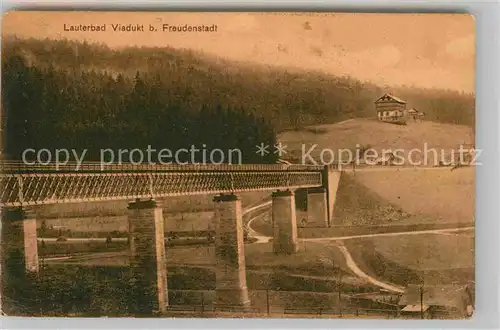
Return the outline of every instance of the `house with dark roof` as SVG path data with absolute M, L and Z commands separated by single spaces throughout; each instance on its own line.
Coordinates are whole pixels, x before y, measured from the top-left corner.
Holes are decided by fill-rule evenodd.
M 400 311 L 401 317 L 406 318 L 421 318 L 421 317 L 433 319 L 463 319 L 471 316 L 473 311 L 474 292 L 470 285 L 465 284 L 461 285 L 456 284 L 438 285 L 424 285 L 410 284 L 406 289 L 399 301 Z
M 406 111 L 406 105 L 407 103 L 403 100 L 390 94 L 386 93 L 375 101 L 375 106 L 377 114 L 378 119 L 382 121 L 396 123 L 400 123 L 405 121 Z

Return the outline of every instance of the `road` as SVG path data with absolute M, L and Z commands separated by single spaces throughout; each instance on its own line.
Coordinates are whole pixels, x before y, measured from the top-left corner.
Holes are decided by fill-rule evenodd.
M 64 242 L 105 242 L 107 238 L 65 238 Z M 52 242 L 56 242 L 58 238 L 54 238 L 38 237 L 37 240 L 39 241 Z M 112 238 L 113 243 L 114 242 L 119 241 L 127 241 L 127 238 L 123 237 L 119 238 Z
M 344 240 L 352 239 L 367 238 L 390 236 L 418 235 L 425 234 L 431 234 L 450 233 L 471 230 L 475 227 L 463 227 L 461 228 L 440 229 L 432 230 L 410 231 L 401 232 L 385 233 L 358 235 L 333 237 L 301 239 L 305 242 L 311 241 L 312 242 L 317 241 L 315 242 L 337 241 L 337 246 L 343 255 L 347 265 L 352 272 L 360 278 L 365 280 L 374 285 L 386 290 L 399 293 L 404 293 L 404 288 L 393 284 L 380 281 L 362 271 L 358 266 L 347 248 L 343 243 Z M 251 228 L 251 224 L 263 214 L 261 214 L 249 220 L 247 226 L 249 236 L 258 240 L 254 244 L 263 243 L 267 243 L 272 238 L 260 234 Z M 268 202 L 255 206 L 250 209 L 246 210 L 246 213 L 261 208 L 269 206 L 271 202 Z
M 382 282 L 371 276 L 363 272 L 356 264 L 347 248 L 340 241 L 337 246 L 345 258 L 346 264 L 352 272 L 360 278 L 381 288 L 394 292 L 400 293 L 405 292 L 403 288 L 387 283 Z M 247 224 L 248 233 L 249 237 L 255 238 L 257 240 L 252 244 L 268 243 L 271 237 L 261 235 L 251 228 L 252 222 L 262 216 L 262 214 L 249 220 Z M 337 240 L 340 238 L 333 238 L 311 239 L 305 239 L 301 241 L 311 241 L 318 240 L 320 241 Z M 268 205 L 262 204 L 261 208 Z M 349 238 L 355 238 L 354 236 Z
M 413 235 L 430 234 L 453 233 L 453 232 L 468 231 L 474 229 L 474 227 L 461 227 L 459 228 L 438 229 L 430 230 L 411 231 L 399 232 L 383 233 L 369 234 L 348 236 L 332 237 L 312 238 L 304 239 L 304 241 L 341 241 L 350 239 L 367 238 L 379 237 L 390 236 L 402 236 Z
M 256 241 L 252 243 L 254 244 L 267 243 L 270 241 L 271 237 L 261 235 L 253 229 L 251 227 L 252 222 L 265 214 L 260 214 L 256 216 L 251 218 L 246 224 L 247 231 L 249 237 L 256 239 Z M 272 205 L 272 201 L 268 201 L 253 207 L 246 209 L 243 211 L 243 215 L 245 215 L 253 211 L 264 208 L 269 207 Z
M 351 271 L 359 277 L 374 285 L 387 290 L 399 293 L 403 293 L 405 288 L 387 283 L 382 282 L 371 276 L 363 272 L 357 265 L 353 259 L 350 253 L 343 243 L 344 242 L 340 242 L 337 246 L 343 255 L 345 259 L 347 265 Z

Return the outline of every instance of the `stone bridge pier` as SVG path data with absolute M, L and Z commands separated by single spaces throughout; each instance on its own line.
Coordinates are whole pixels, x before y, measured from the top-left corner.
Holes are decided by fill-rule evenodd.
M 309 188 L 307 192 L 307 227 L 329 227 L 328 206 L 328 201 L 327 190 L 322 187 L 317 188 Z
M 166 311 L 168 302 L 166 255 L 164 240 L 164 226 L 162 208 L 153 200 L 137 200 L 129 204 L 128 209 L 130 253 L 131 288 L 130 311 L 136 315 L 149 315 L 156 312 L 162 313 Z M 215 270 L 216 276 L 215 305 L 248 307 L 250 303 L 246 278 L 244 235 L 241 200 L 234 194 L 214 196 L 215 236 Z M 273 246 L 273 251 L 278 254 L 292 254 L 298 251 L 296 216 L 295 209 L 295 196 L 291 190 L 272 192 L 272 214 L 274 235 Z
M 239 306 L 246 307 L 250 305 L 246 277 L 245 255 L 244 248 L 244 232 L 242 214 L 241 200 L 234 194 L 222 195 L 214 197 L 215 207 L 215 214 L 216 228 L 215 241 L 216 275 L 216 296 L 215 304 L 220 305 Z
M 165 312 L 168 305 L 167 276 L 166 257 L 164 229 L 163 208 L 154 200 L 137 200 L 129 204 L 128 209 L 130 268 L 130 286 L 129 311 L 135 315 L 149 315 Z
M 36 217 L 32 208 L 26 207 L 6 207 L 1 210 L 2 214 L 1 240 L 2 252 L 2 267 L 5 266 L 6 271 L 1 273 L 6 274 L 13 273 L 22 274 L 28 272 L 39 272 L 37 239 L 37 228 Z
M 296 211 L 295 196 L 293 192 L 289 190 L 284 191 L 277 191 L 272 194 L 272 212 L 273 234 L 273 252 L 277 254 L 292 254 L 298 252 L 297 224 L 296 221 Z
M 9 303 L 5 303 L 5 297 L 15 301 L 24 296 L 23 291 L 29 288 L 27 281 L 27 275 L 32 274 L 36 274 L 39 270 L 37 239 L 36 222 L 35 214 L 31 208 L 25 207 L 3 207 L 1 210 L 1 247 L 0 251 L 1 265 L 1 284 L 0 288 L 1 292 L 3 310 L 8 312 L 9 306 L 16 307 Z

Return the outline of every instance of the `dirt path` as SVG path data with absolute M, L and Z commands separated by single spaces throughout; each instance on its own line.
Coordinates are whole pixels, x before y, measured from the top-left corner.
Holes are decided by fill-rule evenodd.
M 346 261 L 347 265 L 352 272 L 360 278 L 365 280 L 370 283 L 387 290 L 400 293 L 405 291 L 403 288 L 379 281 L 378 280 L 363 272 L 356 264 L 348 250 L 342 242 L 338 242 L 337 246 L 342 253 Z M 247 224 L 248 234 L 249 236 L 254 238 L 257 240 L 254 244 L 270 242 L 271 237 L 261 235 L 257 232 L 251 228 L 252 222 L 262 216 L 262 214 L 249 220 Z M 257 209 L 269 206 L 272 202 L 267 202 L 248 209 L 244 211 L 244 215 L 245 214 L 254 210 Z M 331 238 L 331 240 L 338 240 L 335 238 Z M 303 241 L 309 241 L 312 239 L 307 239 Z
M 436 234 L 455 233 L 457 232 L 473 230 L 476 227 L 458 227 L 460 228 L 436 229 L 427 230 L 398 232 L 384 233 L 369 234 L 348 236 L 333 237 L 329 237 L 313 238 L 303 239 L 306 241 L 341 241 L 351 239 L 362 238 L 366 238 L 394 236 L 418 235 L 425 234 Z
M 336 245 L 343 255 L 347 265 L 351 271 L 359 277 L 374 285 L 389 291 L 403 293 L 405 288 L 388 283 L 382 282 L 371 276 L 363 272 L 358 266 L 352 257 L 349 251 L 342 241 L 349 239 L 364 238 L 388 236 L 416 235 L 434 233 L 450 233 L 470 230 L 475 228 L 473 227 L 464 227 L 462 228 L 441 229 L 433 230 L 411 231 L 404 232 L 384 233 L 336 237 L 303 239 L 303 241 L 315 241 L 319 242 L 332 241 L 337 241 Z M 270 241 L 271 237 L 262 235 L 251 228 L 252 222 L 262 216 L 262 214 L 249 220 L 247 224 L 248 235 L 258 240 L 254 243 L 265 243 Z M 253 207 L 244 211 L 244 214 L 257 209 L 269 206 L 272 202 L 267 202 Z
M 346 263 L 350 270 L 359 277 L 374 285 L 387 290 L 400 293 L 404 293 L 404 288 L 402 287 L 387 283 L 382 282 L 378 280 L 363 272 L 357 265 L 353 259 L 350 253 L 346 247 L 342 242 L 338 242 L 337 246 L 342 253 L 346 261 Z
M 260 234 L 253 229 L 251 227 L 252 222 L 265 214 L 261 214 L 251 218 L 246 224 L 248 235 L 250 237 L 255 239 L 257 240 L 251 244 L 256 244 L 267 243 L 270 241 L 271 237 L 265 236 Z M 247 209 L 243 210 L 243 215 L 245 215 L 255 210 L 267 207 L 272 205 L 272 204 L 273 203 L 270 201 L 263 203 Z
M 334 125 L 339 125 L 345 123 L 350 122 L 354 120 L 352 117 L 351 119 L 349 119 L 335 123 Z

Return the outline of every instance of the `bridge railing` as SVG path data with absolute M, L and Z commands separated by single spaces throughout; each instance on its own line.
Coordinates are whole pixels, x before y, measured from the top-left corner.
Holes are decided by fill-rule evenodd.
M 91 173 L 102 172 L 167 172 L 204 172 L 209 171 L 216 172 L 220 171 L 225 172 L 251 172 L 276 171 L 280 172 L 287 171 L 307 171 L 318 172 L 323 170 L 324 166 L 312 165 L 290 164 L 149 164 L 117 163 L 109 164 L 98 162 L 85 162 L 81 163 L 75 162 L 59 163 L 61 164 L 51 163 L 44 164 L 36 163 L 27 163 L 19 161 L 2 161 L 0 164 L 0 173 L 26 173 L 49 172 L 58 172 L 62 173 L 73 172 Z
M 13 206 L 98 201 L 122 199 L 155 198 L 186 195 L 232 193 L 256 191 L 307 188 L 323 186 L 323 166 L 292 165 L 286 164 L 212 165 L 149 165 L 117 164 L 106 167 L 99 163 L 30 165 L 19 162 L 3 162 L 0 171 L 0 205 Z

